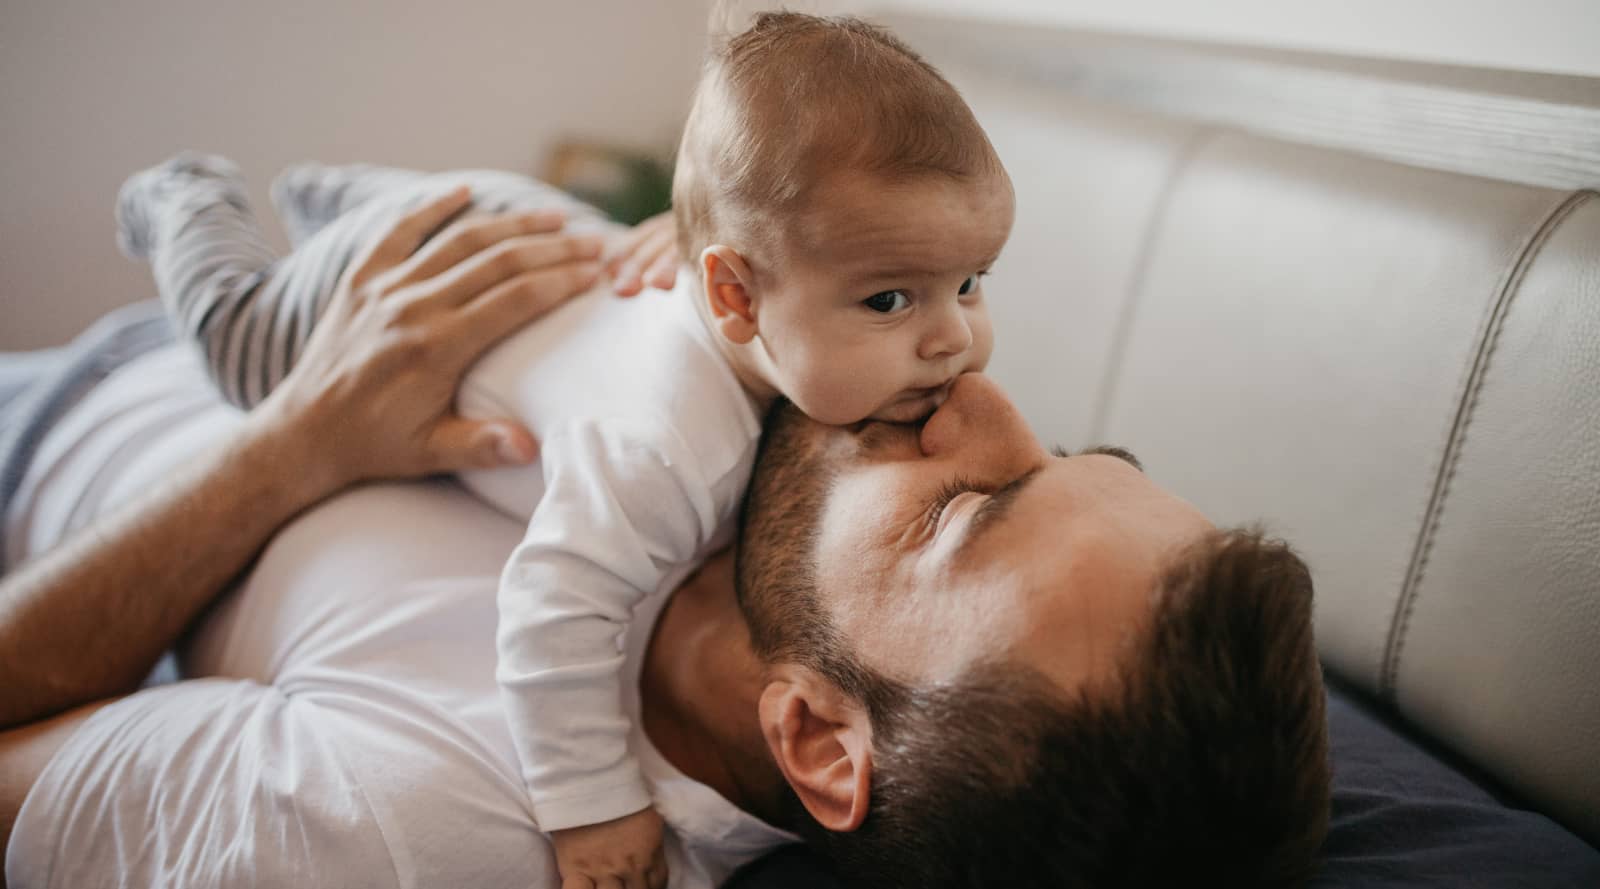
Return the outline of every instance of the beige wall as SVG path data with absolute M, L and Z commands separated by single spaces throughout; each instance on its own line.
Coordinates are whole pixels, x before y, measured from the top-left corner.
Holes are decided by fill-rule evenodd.
M 266 210 L 265 186 L 276 169 L 295 160 L 369 161 L 426 168 L 484 166 L 532 170 L 558 133 L 665 150 L 675 138 L 694 78 L 709 0 L 466 0 L 455 3 L 289 0 L 139 0 L 5 0 L 0 3 L 0 332 L 0 349 L 32 348 L 62 342 L 107 308 L 153 295 L 146 271 L 116 251 L 111 206 L 125 175 L 187 146 L 231 155 L 252 179 L 258 208 Z M 1600 19 L 1591 0 L 1525 0 L 1513 16 L 1505 0 L 1354 0 L 1284 3 L 1273 0 L 1119 0 L 791 0 L 790 7 L 826 12 L 899 8 L 1401 58 L 1600 75 Z M 740 11 L 774 5 L 766 0 L 741 0 Z
M 238 161 L 252 181 L 258 209 L 266 211 L 265 186 L 277 168 L 297 160 L 370 161 L 427 168 L 486 166 L 532 170 L 553 135 L 574 135 L 669 150 L 687 104 L 702 47 L 705 0 L 464 0 L 455 3 L 181 0 L 115 3 L 92 0 L 6 0 L 0 7 L 0 221 L 0 349 L 33 348 L 62 342 L 107 308 L 153 295 L 147 272 L 115 249 L 112 210 L 117 188 L 127 174 L 187 146 L 227 154 Z

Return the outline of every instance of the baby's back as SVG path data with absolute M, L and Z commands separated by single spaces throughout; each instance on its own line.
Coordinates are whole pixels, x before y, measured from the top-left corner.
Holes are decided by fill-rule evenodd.
M 692 275 L 685 270 L 671 293 L 651 290 L 632 298 L 618 298 L 603 283 L 512 335 L 484 356 L 465 378 L 458 396 L 458 411 L 470 418 L 511 417 L 523 423 L 540 439 L 553 438 L 571 423 L 619 423 L 678 440 L 697 458 L 696 474 L 714 482 L 748 463 L 760 429 L 754 406 L 695 314 L 691 290 Z M 546 480 L 542 459 L 526 467 L 467 471 L 460 476 L 468 488 L 486 501 L 515 518 L 527 520 L 543 494 Z

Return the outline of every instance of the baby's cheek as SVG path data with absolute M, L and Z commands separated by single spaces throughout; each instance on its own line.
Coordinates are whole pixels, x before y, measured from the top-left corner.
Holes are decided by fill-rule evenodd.
M 878 409 L 896 390 L 893 384 L 894 374 L 884 366 L 882 359 L 842 350 L 834 352 L 820 350 L 791 378 L 793 391 L 785 393 L 803 412 L 816 421 L 830 425 L 847 425 L 861 421 Z
M 806 415 L 818 422 L 830 425 L 846 425 L 860 421 L 872 409 L 863 406 L 867 400 L 865 389 L 871 382 L 838 366 L 831 366 L 825 362 L 806 368 L 806 372 L 793 376 L 792 391 L 785 393 Z

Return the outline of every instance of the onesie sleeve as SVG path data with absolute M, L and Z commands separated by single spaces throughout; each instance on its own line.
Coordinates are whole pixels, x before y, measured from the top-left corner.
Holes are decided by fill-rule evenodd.
M 716 503 L 688 449 L 655 425 L 647 431 L 620 421 L 576 423 L 548 432 L 541 447 L 547 486 L 525 535 L 503 570 L 498 593 L 497 675 L 523 775 L 540 829 L 545 832 L 614 819 L 651 805 L 640 767 L 627 748 L 631 724 L 625 710 L 622 638 L 637 605 L 656 593 L 672 570 L 692 560 L 716 529 Z

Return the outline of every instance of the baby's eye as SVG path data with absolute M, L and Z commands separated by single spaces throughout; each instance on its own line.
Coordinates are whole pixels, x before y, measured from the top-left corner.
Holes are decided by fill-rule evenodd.
M 971 276 L 964 281 L 958 290 L 958 295 L 963 296 L 968 295 L 979 286 L 980 279 L 986 276 L 989 272 L 985 270 Z
M 893 290 L 879 293 L 865 299 L 862 304 L 872 311 L 884 314 L 890 314 L 900 311 L 909 306 L 909 300 L 903 291 Z

